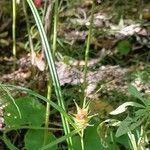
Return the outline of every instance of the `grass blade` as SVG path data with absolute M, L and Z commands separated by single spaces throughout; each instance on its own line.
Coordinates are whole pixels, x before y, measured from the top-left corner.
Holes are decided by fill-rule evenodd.
M 27 0 L 28 3 L 32 12 L 38 28 L 40 35 L 42 43 L 46 57 L 50 72 L 53 83 L 55 90 L 58 101 L 59 106 L 60 106 L 65 110 L 66 110 L 65 108 L 64 101 L 62 95 L 59 81 L 57 73 L 54 62 L 51 49 L 50 48 L 47 38 L 47 37 L 44 30 L 40 17 L 34 4 L 32 0 Z M 70 133 L 70 130 L 68 120 L 61 114 L 62 121 L 64 129 L 66 135 Z M 68 144 L 69 147 L 67 148 L 72 147 L 72 139 L 70 138 L 69 137 L 67 141 L 68 143 Z

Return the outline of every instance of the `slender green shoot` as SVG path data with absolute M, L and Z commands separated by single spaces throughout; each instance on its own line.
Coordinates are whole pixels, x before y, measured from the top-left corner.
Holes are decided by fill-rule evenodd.
M 16 59 L 16 52 L 17 54 L 16 49 L 16 0 L 12 0 L 12 42 L 13 40 L 12 51 L 14 60 L 13 65 L 13 71 L 15 71 L 16 67 L 16 61 L 15 63 Z M 15 76 L 13 77 L 14 79 L 13 83 L 15 83 Z
M 45 124 L 45 128 L 48 128 L 50 120 L 49 121 L 50 111 L 50 103 L 47 102 L 46 105 L 46 111 Z M 51 79 L 48 80 L 47 89 L 47 98 L 50 102 L 51 101 L 52 87 L 52 83 Z M 44 135 L 44 140 L 43 144 L 44 146 L 47 142 L 47 138 L 48 136 L 47 132 L 48 134 L 47 130 L 45 130 Z
M 33 42 L 30 30 L 30 25 L 28 16 L 26 6 L 26 1 L 24 0 L 22 1 L 23 5 L 23 9 L 24 13 L 27 26 L 27 28 L 29 43 L 31 52 L 31 54 L 34 50 Z
M 16 0 L 12 0 L 12 10 L 13 16 L 12 29 L 12 33 L 13 47 L 13 55 L 15 59 L 16 57 Z
M 6 87 L 1 86 L 2 89 L 5 93 L 6 91 L 6 93 L 10 99 L 10 101 L 11 99 L 18 112 L 20 118 L 22 118 L 22 116 L 18 106 L 17 105 L 14 99 L 9 91 Z
M 60 138 L 54 141 L 53 141 L 50 143 L 46 145 L 39 149 L 40 150 L 48 150 L 46 149 L 50 148 L 55 145 L 64 141 L 68 138 L 73 136 L 79 132 L 81 130 L 75 129 L 77 130 L 74 130 L 68 134 L 64 136 L 63 136 Z
M 47 35 L 48 38 L 48 34 L 50 33 L 48 33 L 50 26 L 50 25 L 48 26 L 47 24 L 50 24 L 50 19 L 47 19 L 47 17 L 51 18 L 53 16 L 49 16 L 52 15 L 49 9 L 49 7 L 53 7 L 51 6 L 52 4 L 50 3 L 53 3 L 49 0 L 50 1 L 46 0 L 44 6 L 42 21 L 45 29 L 45 31 Z M 46 109 L 45 120 L 45 128 L 48 128 L 50 121 L 50 117 L 49 119 L 50 113 L 50 105 L 47 101 L 46 105 Z M 51 101 L 52 87 L 52 81 L 50 77 L 47 83 L 47 98 L 50 102 Z M 48 137 L 48 131 L 49 130 L 45 129 L 44 136 L 43 146 L 47 143 Z
M 42 22 L 44 22 L 44 20 L 47 8 L 48 2 L 48 0 L 45 0 L 44 5 L 43 15 L 42 18 Z
M 84 144 L 84 139 L 83 141 L 84 135 L 84 130 L 81 130 L 81 146 L 82 150 L 84 150 L 85 149 Z
M 83 80 L 84 78 L 83 89 L 83 96 L 84 94 L 83 106 L 81 107 L 85 108 L 87 104 L 86 93 L 85 95 L 86 90 L 85 92 L 87 85 L 87 79 L 88 65 L 89 54 L 90 46 L 92 31 L 93 22 L 94 16 L 94 11 L 95 5 L 93 1 L 91 12 L 91 16 L 89 28 L 88 37 L 86 45 L 85 56 L 85 63 L 84 72 L 84 76 Z M 82 130 L 81 133 L 81 144 L 82 150 L 84 150 L 84 138 L 83 140 L 84 136 L 84 130 Z
M 58 19 L 59 12 L 58 7 L 58 0 L 55 0 L 54 14 L 54 25 L 53 38 L 53 54 L 55 55 L 56 48 L 57 38 L 57 33 Z
M 87 86 L 87 78 L 88 66 L 89 52 L 91 39 L 92 31 L 93 22 L 94 16 L 94 10 L 95 6 L 94 2 L 93 2 L 91 10 L 91 16 L 89 28 L 88 36 L 86 46 L 85 55 L 85 59 L 84 74 L 84 81 L 83 85 L 84 95 L 83 107 L 84 109 L 86 105 L 86 101 L 85 90 Z
M 55 64 L 53 58 L 52 52 L 49 45 L 48 40 L 43 27 L 40 17 L 34 4 L 32 0 L 27 0 L 28 3 L 33 14 L 35 20 L 40 34 L 41 39 L 45 54 L 47 61 L 51 76 L 55 90 L 58 101 L 58 105 L 62 107 L 64 110 L 65 112 L 66 110 L 65 106 L 64 101 L 61 90 L 59 80 L 56 69 Z M 66 135 L 70 133 L 70 129 L 68 121 L 62 113 L 61 116 L 64 129 L 64 131 Z M 68 148 L 71 149 L 72 149 L 72 139 L 70 136 L 67 141 L 68 145 Z
M 53 40 L 53 50 L 52 48 L 53 52 L 53 58 L 55 59 L 56 44 L 57 40 L 57 26 L 58 22 L 57 24 L 58 20 L 58 0 L 56 0 L 54 6 L 55 4 L 54 12 L 55 10 L 54 15 L 54 25 Z M 48 90 L 47 93 L 47 98 L 50 102 L 51 100 L 52 86 L 52 82 L 50 77 L 48 82 L 47 89 Z M 46 109 L 46 113 L 45 126 L 47 129 L 49 122 L 50 108 L 50 104 L 48 103 L 47 102 Z M 47 132 L 45 129 L 44 138 L 44 146 L 47 140 Z

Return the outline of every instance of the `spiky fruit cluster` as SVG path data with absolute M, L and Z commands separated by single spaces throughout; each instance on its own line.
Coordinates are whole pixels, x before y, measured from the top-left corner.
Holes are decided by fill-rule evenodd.
M 76 104 L 77 112 L 76 114 L 73 114 L 73 119 L 77 128 L 83 130 L 86 128 L 88 127 L 86 126 L 90 126 L 89 121 L 90 120 L 92 116 L 89 116 L 89 104 L 87 107 L 83 108 L 81 108 L 75 103 Z

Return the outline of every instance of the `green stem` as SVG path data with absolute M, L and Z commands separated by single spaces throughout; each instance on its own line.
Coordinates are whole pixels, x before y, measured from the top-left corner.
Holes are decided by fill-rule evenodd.
M 29 42 L 31 53 L 34 51 L 33 41 L 32 38 L 30 31 L 30 27 L 28 15 L 26 9 L 26 4 L 25 0 L 23 0 L 23 9 L 24 13 L 27 26 L 27 29 Z
M 12 33 L 13 47 L 13 55 L 15 59 L 16 57 L 16 0 L 12 0 L 12 10 L 13 8 L 12 12 L 13 10 L 12 14 L 13 12 L 13 16 L 12 29 Z
M 34 47 L 31 33 L 30 28 L 29 18 L 28 15 L 27 11 L 26 2 L 25 0 L 22 1 L 23 7 L 23 9 L 25 17 L 27 29 L 28 34 L 29 46 L 30 48 L 31 60 L 34 58 L 32 58 L 34 54 Z M 33 65 L 31 69 L 32 71 L 32 76 L 35 76 L 36 70 L 35 72 L 35 68 Z M 33 89 L 35 89 L 35 85 L 34 84 Z
M 50 111 L 50 103 L 47 102 L 46 105 L 46 111 L 45 124 L 45 128 L 46 128 L 48 128 L 50 120 L 49 121 Z M 52 84 L 51 79 L 49 79 L 47 86 L 47 98 L 50 102 L 51 100 L 52 86 Z M 46 129 L 45 129 L 44 136 L 44 141 L 43 145 L 46 145 L 48 136 L 47 132 L 48 134 L 48 130 Z
M 27 30 L 28 34 L 29 43 L 31 51 L 31 52 L 34 51 L 33 43 L 32 38 L 30 32 L 30 27 L 28 15 L 26 9 L 26 4 L 25 0 L 21 1 L 23 2 L 23 9 L 24 13 L 27 26 Z
M 84 135 L 84 130 L 82 130 L 81 133 L 81 146 L 82 150 L 86 149 L 84 147 L 84 137 L 83 139 Z
M 45 2 L 43 14 L 42 21 L 44 24 L 45 25 L 43 25 L 45 29 L 45 33 L 47 34 L 47 38 L 49 33 L 48 32 L 48 31 L 50 27 L 50 26 L 47 25 L 50 23 L 50 20 L 47 20 L 47 17 L 50 17 L 50 13 L 48 9 L 49 9 L 50 5 L 49 7 L 50 4 L 51 6 L 50 1 L 46 0 Z M 50 121 L 50 117 L 49 119 L 50 113 L 50 103 L 47 102 L 46 104 L 46 108 L 45 121 L 45 128 L 48 128 Z M 47 97 L 48 101 L 51 101 L 52 87 L 52 82 L 50 77 L 47 83 Z M 43 145 L 46 145 L 47 144 L 48 136 L 48 131 L 49 130 L 45 129 L 44 136 L 44 140 Z M 49 5 L 48 3 L 49 1 Z M 47 9 L 47 13 L 46 11 Z M 42 49 L 43 51 L 43 48 Z
M 84 95 L 83 108 L 85 108 L 86 104 L 86 99 L 85 90 L 87 86 L 87 81 L 86 77 L 87 79 L 88 66 L 89 52 L 91 39 L 92 31 L 93 22 L 94 16 L 94 11 L 95 5 L 93 1 L 91 12 L 91 16 L 89 29 L 87 42 L 86 46 L 85 55 L 85 61 L 84 74 L 83 81 L 84 79 L 83 86 L 83 90 L 84 94 L 82 95 Z
M 15 71 L 16 67 L 16 0 L 12 0 L 12 16 L 13 14 L 12 18 L 13 16 L 12 25 L 12 34 L 13 48 L 12 52 L 13 54 L 14 59 L 13 66 L 13 71 Z M 15 76 L 14 74 L 14 79 L 13 83 L 15 84 Z
M 42 20 L 42 22 L 44 22 L 44 18 L 46 13 L 47 8 L 48 0 L 45 0 L 43 13 Z
M 51 101 L 52 87 L 52 81 L 50 77 L 47 84 L 47 98 L 50 102 Z M 46 129 L 47 128 L 50 121 L 49 119 L 50 113 L 50 105 L 48 102 L 46 105 L 46 112 L 45 125 Z M 57 32 L 54 32 L 54 35 L 53 35 L 55 38 L 54 37 L 55 40 L 53 40 L 53 58 L 56 58 L 54 56 L 56 55 L 54 54 L 56 49 L 56 41 L 57 35 L 56 37 L 57 34 Z M 45 130 L 44 137 L 44 146 L 47 142 L 47 137 L 48 133 L 47 135 L 47 130 Z M 48 36 L 48 28 L 45 28 L 45 32 L 47 33 Z M 46 18 L 46 13 L 45 10 L 43 16 L 45 16 Z M 58 7 L 55 7 L 55 9 L 58 9 Z M 53 4 L 50 4 L 50 0 L 49 3 L 49 5 L 51 5 Z M 44 3 L 46 4 L 48 2 L 49 1 L 46 2 Z M 46 6 L 44 9 L 46 10 Z M 56 31 L 55 27 L 54 25 L 54 28 Z M 42 19 L 45 20 L 45 18 Z M 45 24 L 47 23 L 46 21 Z M 52 13 L 51 14 L 52 16 Z M 55 23 L 55 20 L 54 21 Z
M 86 91 L 85 92 L 87 85 L 87 79 L 88 65 L 89 54 L 90 44 L 91 40 L 92 30 L 94 15 L 94 10 L 95 6 L 94 1 L 92 7 L 91 12 L 91 16 L 89 29 L 87 42 L 86 46 L 85 55 L 85 64 L 84 71 L 84 75 L 83 80 L 84 78 L 83 87 L 83 93 L 84 97 L 83 104 L 83 108 L 86 108 L 87 102 L 85 93 Z M 82 150 L 86 149 L 84 147 L 84 130 L 82 130 L 81 133 L 81 144 Z
M 54 25 L 53 38 L 53 55 L 55 55 L 56 49 L 57 37 L 57 33 L 58 19 L 59 14 L 58 5 L 58 0 L 55 0 L 55 2 L 54 6 L 55 4 L 54 9 Z

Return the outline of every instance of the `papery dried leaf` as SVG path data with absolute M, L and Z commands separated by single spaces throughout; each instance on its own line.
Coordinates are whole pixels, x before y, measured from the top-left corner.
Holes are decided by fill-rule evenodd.
M 44 71 L 45 67 L 44 54 L 42 53 L 38 53 L 32 52 L 31 55 L 31 61 L 32 65 L 37 66 L 40 71 Z
M 36 63 L 35 62 L 36 53 L 33 51 L 31 53 L 31 64 L 35 66 Z
M 35 58 L 35 61 L 36 65 L 40 71 L 44 71 L 45 67 L 45 65 L 44 58 L 42 54 L 37 54 Z

